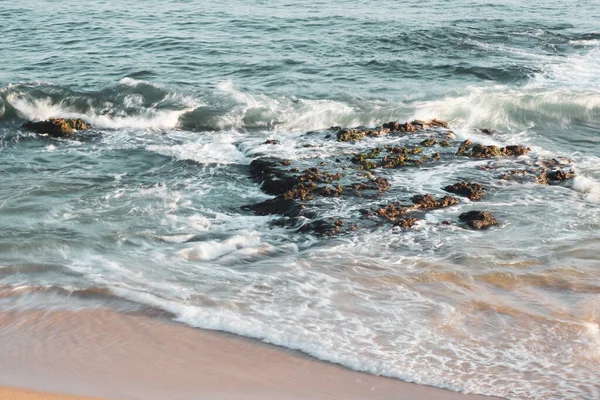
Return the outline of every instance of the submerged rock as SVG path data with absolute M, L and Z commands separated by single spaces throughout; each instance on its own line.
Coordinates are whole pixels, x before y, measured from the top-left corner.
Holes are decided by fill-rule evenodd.
M 257 204 L 247 205 L 240 207 L 244 210 L 252 211 L 258 215 L 281 215 L 287 217 L 297 217 L 302 214 L 303 206 L 294 200 L 286 199 L 282 197 L 277 197 Z
M 24 123 L 23 127 L 34 132 L 42 134 L 46 134 L 52 137 L 64 137 L 69 135 L 76 131 L 79 131 L 89 129 L 90 127 L 86 122 L 81 119 L 70 119 L 58 118 L 56 119 L 51 119 L 37 122 L 31 121 Z
M 447 186 L 443 189 L 446 191 L 452 193 L 469 198 L 470 200 L 477 201 L 482 199 L 484 195 L 484 191 L 482 186 L 477 183 L 465 182 L 462 182 Z
M 498 226 L 499 224 L 497 220 L 493 216 L 490 212 L 484 211 L 468 211 L 470 212 L 463 213 L 459 215 L 459 219 L 465 223 L 470 228 L 478 230 L 488 228 L 492 226 Z

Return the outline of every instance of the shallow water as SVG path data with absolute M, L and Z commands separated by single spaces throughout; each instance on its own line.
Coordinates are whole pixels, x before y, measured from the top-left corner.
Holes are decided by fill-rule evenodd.
M 518 398 L 600 398 L 600 256 L 599 214 L 600 190 L 600 26 L 600 8 L 592 2 L 506 2 L 486 5 L 462 0 L 447 2 L 346 2 L 343 8 L 335 2 L 145 2 L 137 7 L 125 2 L 60 2 L 1 3 L 0 18 L 0 305 L 3 309 L 149 306 L 165 310 L 191 326 L 228 331 L 293 348 L 355 369 L 460 391 Z M 276 217 L 255 216 L 239 207 L 269 198 L 250 177 L 248 165 L 257 156 L 271 155 L 306 164 L 372 146 L 370 142 L 350 144 L 323 139 L 329 126 L 373 126 L 389 120 L 447 119 L 458 138 L 500 145 L 516 143 L 529 146 L 533 152 L 517 161 L 525 166 L 556 157 L 572 159 L 577 178 L 563 185 L 548 186 L 504 181 L 477 168 L 490 162 L 470 159 L 410 171 L 391 170 L 386 174 L 394 189 L 372 204 L 401 199 L 409 193 L 444 194 L 441 187 L 465 179 L 478 180 L 491 190 L 480 204 L 463 200 L 460 205 L 433 212 L 407 233 L 385 227 L 324 239 L 271 224 Z M 20 127 L 24 120 L 81 116 L 95 128 L 70 140 L 51 139 L 27 132 Z M 502 226 L 480 233 L 438 223 L 472 209 L 491 210 Z M 332 198 L 331 216 L 353 217 L 357 205 Z M 476 130 L 488 127 L 500 132 L 491 138 Z M 266 138 L 280 140 L 280 146 L 263 145 Z

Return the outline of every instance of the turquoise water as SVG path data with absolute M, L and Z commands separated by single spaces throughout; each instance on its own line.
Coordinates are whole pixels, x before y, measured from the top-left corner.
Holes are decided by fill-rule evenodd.
M 504 1 L 485 4 L 460 0 L 433 2 L 350 1 L 142 2 L 60 1 L 0 2 L 0 305 L 2 309 L 99 307 L 105 304 L 124 311 L 148 307 L 169 311 L 174 319 L 196 327 L 224 330 L 292 348 L 358 370 L 461 391 L 517 398 L 600 398 L 600 233 L 600 148 L 600 6 L 591 2 Z M 304 165 L 371 147 L 371 143 L 346 144 L 323 138 L 329 126 L 372 126 L 392 120 L 431 119 L 446 119 L 458 138 L 499 145 L 522 144 L 533 149 L 518 165 L 535 166 L 554 158 L 569 159 L 577 177 L 561 186 L 503 181 L 477 167 L 509 168 L 503 161 L 469 160 L 406 171 L 386 171 L 393 189 L 380 200 L 364 199 L 363 207 L 405 198 L 408 192 L 443 195 L 442 186 L 472 178 L 491 188 L 483 201 L 431 212 L 413 229 L 401 233 L 386 227 L 323 239 L 275 224 L 276 216 L 257 216 L 239 207 L 269 198 L 249 176 L 249 163 L 258 156 L 277 156 Z M 56 117 L 84 117 L 94 128 L 71 139 L 40 137 L 21 128 L 22 122 Z M 438 224 L 470 209 L 490 209 L 500 220 L 501 226 L 481 233 Z M 324 215 L 356 218 L 359 205 L 344 199 L 330 199 Z M 493 128 L 499 134 L 486 137 L 477 128 Z M 278 139 L 281 145 L 264 145 L 265 139 Z

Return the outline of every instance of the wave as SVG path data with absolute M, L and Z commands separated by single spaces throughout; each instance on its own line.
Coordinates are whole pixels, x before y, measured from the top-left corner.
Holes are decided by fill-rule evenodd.
M 373 126 L 388 120 L 430 119 L 434 117 L 448 120 L 458 127 L 473 128 L 485 127 L 500 130 L 522 130 L 538 124 L 558 124 L 564 126 L 575 122 L 600 120 L 600 48 L 593 47 L 585 53 L 572 55 L 561 60 L 542 58 L 542 68 L 523 86 L 498 85 L 470 86 L 447 93 L 437 98 L 408 98 L 404 101 L 356 98 L 350 93 L 344 99 L 300 99 L 293 96 L 270 96 L 266 94 L 246 92 L 235 86 L 232 81 L 220 82 L 214 89 L 193 95 L 176 92 L 153 82 L 126 77 L 116 86 L 95 92 L 80 92 L 46 83 L 10 85 L 0 90 L 0 121 L 21 120 L 40 120 L 55 117 L 82 118 L 98 129 L 145 129 L 164 130 L 179 129 L 195 131 L 243 130 L 308 131 L 326 129 L 332 126 Z
M 180 119 L 182 115 L 193 110 L 201 104 L 191 97 L 175 93 L 149 82 L 135 80 L 131 78 L 124 78 L 117 87 L 112 87 L 96 92 L 84 93 L 46 83 L 24 84 L 9 85 L 0 90 L 0 121 L 27 120 L 42 120 L 52 118 L 82 118 L 96 128 L 105 129 L 148 129 L 165 130 L 177 128 L 180 124 Z

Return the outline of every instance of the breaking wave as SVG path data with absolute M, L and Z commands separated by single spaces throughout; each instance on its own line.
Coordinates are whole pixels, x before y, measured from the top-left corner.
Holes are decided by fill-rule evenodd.
M 600 121 L 600 96 L 598 92 L 600 79 L 600 49 L 594 47 L 584 55 L 573 55 L 558 63 L 549 63 L 524 86 L 514 87 L 507 85 L 471 86 L 444 94 L 436 98 L 414 98 L 402 100 L 345 98 L 341 99 L 300 99 L 293 96 L 271 96 L 243 91 L 231 81 L 221 82 L 213 89 L 193 95 L 178 93 L 155 83 L 126 77 L 116 86 L 96 92 L 83 93 L 45 83 L 10 85 L 0 90 L 0 121 L 13 120 L 41 120 L 54 117 L 83 118 L 97 128 L 114 129 L 145 129 L 162 130 L 179 129 L 195 131 L 246 130 L 307 131 L 325 129 L 331 126 L 372 126 L 386 120 L 424 119 L 434 117 L 451 121 L 456 127 L 473 128 L 485 127 L 500 130 L 522 130 L 540 124 L 558 124 L 562 126 L 577 122 Z

